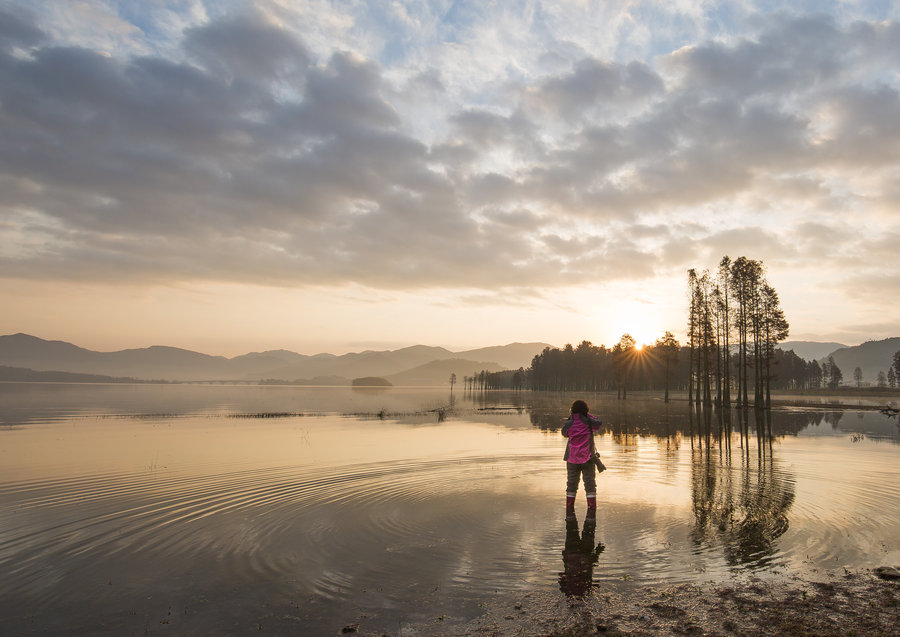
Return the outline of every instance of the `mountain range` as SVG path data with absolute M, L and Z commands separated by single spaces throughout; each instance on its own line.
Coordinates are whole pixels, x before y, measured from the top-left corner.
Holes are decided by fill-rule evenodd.
M 250 353 L 230 358 L 215 356 L 178 348 L 161 346 L 106 352 L 92 351 L 67 342 L 47 340 L 20 333 L 0 337 L 0 365 L 39 371 L 51 371 L 133 378 L 143 380 L 200 381 L 249 381 L 271 379 L 294 380 L 324 377 L 349 379 L 367 376 L 387 377 L 397 384 L 446 384 L 451 373 L 456 373 L 460 383 L 464 376 L 483 370 L 494 371 L 530 366 L 533 357 L 550 345 L 543 343 L 519 343 L 455 352 L 443 348 L 419 345 L 391 351 L 367 351 L 342 355 L 324 354 L 309 356 L 285 350 L 276 350 Z
M 792 350 L 798 356 L 808 361 L 817 360 L 815 361 L 823 360 L 838 349 L 847 348 L 847 345 L 835 342 L 794 341 L 786 341 L 779 344 L 778 348 L 784 351 Z
M 849 346 L 838 343 L 823 343 L 807 341 L 790 341 L 779 344 L 779 348 L 786 351 L 791 350 L 805 360 L 815 360 L 821 363 L 831 357 L 840 369 L 843 376 L 844 385 L 855 385 L 853 374 L 856 367 L 861 368 L 863 384 L 876 385 L 879 372 L 887 373 L 892 363 L 894 354 L 900 350 L 900 336 L 886 339 L 869 341 L 855 346 Z
M 317 381 L 332 383 L 370 376 L 386 378 L 396 385 L 446 385 L 451 374 L 456 374 L 459 382 L 466 376 L 482 370 L 491 372 L 529 367 L 534 356 L 551 346 L 545 343 L 519 343 L 455 352 L 443 348 L 418 345 L 396 350 L 366 351 L 341 355 L 328 354 L 304 355 L 283 349 L 249 353 L 231 358 L 164 346 L 106 352 L 92 351 L 67 342 L 50 340 L 20 333 L 0 337 L 0 365 L 9 368 L 25 368 L 18 371 L 7 369 L 0 381 L 31 370 L 38 372 L 60 372 L 142 380 L 193 381 L 257 381 L 271 379 L 287 381 Z M 895 352 L 900 351 L 900 336 L 853 346 L 832 342 L 790 341 L 779 344 L 782 350 L 792 350 L 803 359 L 822 361 L 831 356 L 843 372 L 844 384 L 854 384 L 853 370 L 860 366 L 864 383 L 876 384 L 878 372 L 888 370 Z
M 855 367 L 861 367 L 863 383 L 876 385 L 878 372 L 882 371 L 886 374 L 892 363 L 894 354 L 900 350 L 900 336 L 876 341 L 868 341 L 857 346 L 840 348 L 829 354 L 841 370 L 845 384 L 855 384 L 853 374 Z

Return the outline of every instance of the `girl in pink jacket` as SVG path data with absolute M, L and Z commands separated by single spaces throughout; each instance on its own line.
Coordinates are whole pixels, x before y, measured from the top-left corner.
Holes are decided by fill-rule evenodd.
M 564 459 L 567 463 L 566 513 L 570 516 L 574 514 L 575 499 L 579 482 L 583 478 L 587 501 L 589 517 L 596 514 L 596 491 L 595 466 L 591 459 L 591 452 L 593 432 L 601 427 L 602 422 L 590 414 L 586 403 L 580 399 L 573 403 L 570 416 L 566 421 L 562 429 L 562 435 L 568 438 Z

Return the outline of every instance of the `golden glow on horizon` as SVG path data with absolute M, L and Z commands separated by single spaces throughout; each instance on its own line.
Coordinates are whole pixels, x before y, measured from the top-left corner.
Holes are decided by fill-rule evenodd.
M 617 335 L 612 345 L 619 341 L 622 335 L 629 333 L 634 340 L 636 350 L 652 346 L 658 339 L 662 338 L 667 330 L 676 333 L 683 322 L 683 313 L 686 309 L 674 298 L 666 298 L 668 291 L 652 290 L 655 302 L 651 303 L 634 296 L 634 292 L 614 285 L 607 293 L 614 297 L 615 301 L 606 305 L 615 309 L 607 321 Z M 641 293 L 650 295 L 651 286 L 646 283 Z
M 489 303 L 469 303 L 463 291 L 414 292 L 396 291 L 384 293 L 356 286 L 295 289 L 220 283 L 200 283 L 166 286 L 77 284 L 63 285 L 52 282 L 19 282 L 0 279 L 0 298 L 12 299 L 0 320 L 0 334 L 26 333 L 49 340 L 63 340 L 98 352 L 163 345 L 229 357 L 270 349 L 285 349 L 309 355 L 325 352 L 337 355 L 369 349 L 390 350 L 418 344 L 444 346 L 454 352 L 518 342 L 543 342 L 557 348 L 586 341 L 612 348 L 624 333 L 631 333 L 638 342 L 650 345 L 667 330 L 682 323 L 683 308 L 674 300 L 653 306 L 625 297 L 625 289 L 598 287 L 575 295 L 570 288 L 549 290 L 535 303 L 513 297 L 508 307 L 500 297 Z M 574 296 L 594 298 L 597 310 L 585 311 L 583 305 L 571 303 Z M 662 298 L 672 286 L 664 285 L 652 295 Z M 644 318 L 648 315 L 664 327 L 658 330 Z M 496 321 L 498 307 L 503 309 L 505 320 Z

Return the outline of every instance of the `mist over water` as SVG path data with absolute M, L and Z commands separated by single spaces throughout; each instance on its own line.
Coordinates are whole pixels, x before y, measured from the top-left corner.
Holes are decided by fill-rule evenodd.
M 565 469 L 560 428 L 574 396 L 502 392 L 471 395 L 444 390 L 177 385 L 0 385 L 0 634 L 96 634 L 296 632 L 332 635 L 348 624 L 396 635 L 438 621 L 447 626 L 476 616 L 486 601 L 531 590 L 565 593 L 573 541 L 564 518 Z M 608 427 L 596 442 L 609 470 L 598 477 L 598 517 L 590 542 L 604 548 L 586 563 L 586 586 L 603 588 L 790 575 L 844 568 L 867 568 L 900 562 L 900 435 L 895 421 L 876 412 L 809 407 L 775 410 L 772 415 L 773 442 L 706 439 L 685 401 L 584 396 Z M 585 496 L 580 490 L 576 509 L 579 529 L 584 522 Z

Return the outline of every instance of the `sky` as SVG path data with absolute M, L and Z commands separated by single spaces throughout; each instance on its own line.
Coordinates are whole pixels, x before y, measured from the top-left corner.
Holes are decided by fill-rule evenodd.
M 21 332 L 104 351 L 164 344 L 225 356 L 281 348 L 307 354 L 436 345 L 455 351 L 514 342 L 615 344 L 626 331 L 645 344 L 670 331 L 683 340 L 687 318 L 687 270 L 714 270 L 723 255 L 761 260 L 791 327 L 790 340 L 835 341 L 850 345 L 900 334 L 900 3 L 889 1 L 598 1 L 578 0 L 290 1 L 0 0 L 0 334 Z

